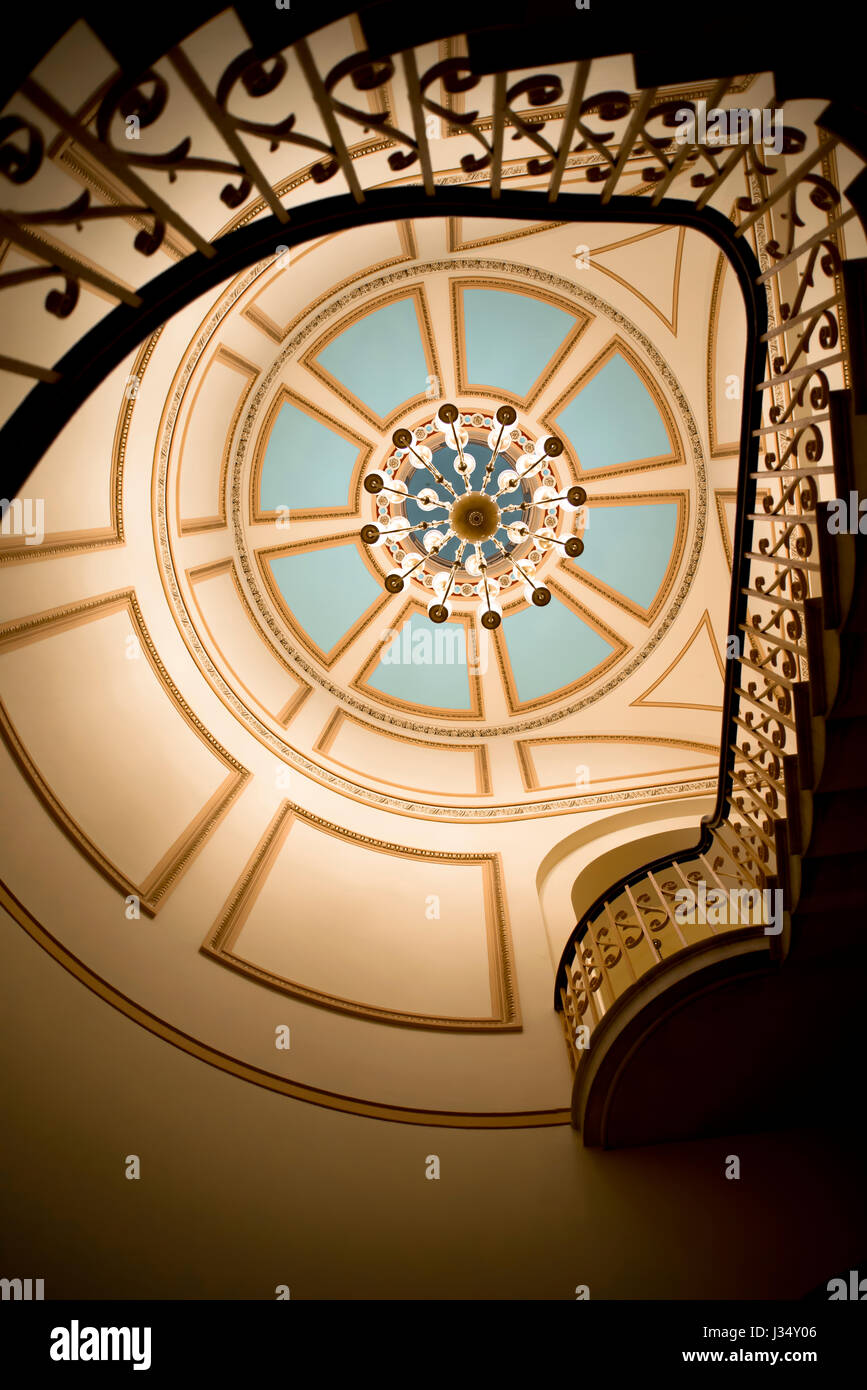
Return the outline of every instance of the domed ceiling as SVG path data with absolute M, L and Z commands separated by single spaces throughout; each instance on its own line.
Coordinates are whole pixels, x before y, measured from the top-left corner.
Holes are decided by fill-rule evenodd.
M 675 228 L 573 228 L 486 222 L 482 256 L 472 228 L 443 220 L 340 234 L 256 268 L 233 285 L 187 346 L 161 430 L 153 495 L 156 548 L 165 588 L 189 649 L 234 715 L 286 761 L 344 791 L 403 809 L 443 815 L 456 797 L 464 817 L 477 799 L 494 815 L 539 808 L 533 740 L 596 738 L 596 763 L 615 760 L 615 743 L 659 730 L 651 709 L 616 694 L 656 654 L 683 608 L 703 552 L 708 516 L 707 464 L 696 422 L 675 370 L 678 303 L 685 258 L 694 274 L 710 271 L 715 261 L 703 239 Z M 506 511 L 478 550 L 450 532 L 449 506 L 467 491 L 480 490 Z M 659 769 L 712 769 L 712 739 L 666 744 Z M 719 706 L 722 668 L 702 626 L 706 604 L 676 650 L 697 632 L 711 706 Z M 427 613 L 450 574 L 448 617 L 434 624 Z M 481 623 L 492 583 L 503 621 L 492 632 Z M 599 244 L 599 275 L 580 274 L 591 240 Z M 720 536 L 715 534 L 711 562 L 722 581 Z M 438 413 L 448 402 L 458 414 L 450 428 Z M 388 592 L 386 577 L 402 570 L 398 592 Z M 577 486 L 586 500 L 576 508 L 565 500 Z M 497 422 L 504 405 L 512 407 L 507 427 Z M 543 455 L 530 477 L 514 476 Z M 626 289 L 629 265 L 642 282 Z M 413 448 L 394 445 L 403 429 Z M 544 454 L 552 438 L 563 451 Z
M 572 887 L 644 862 L 648 835 L 691 838 L 716 792 L 740 404 L 744 322 L 737 287 L 710 241 L 678 227 L 434 217 L 358 227 L 270 256 L 170 319 L 97 389 L 38 465 L 27 490 L 46 504 L 43 544 L 0 536 L 0 717 L 8 828 L 2 905 L 34 939 L 112 1005 L 193 1055 L 286 1095 L 387 1118 L 462 1124 L 567 1123 L 568 1067 L 551 1001 L 552 970 L 574 921 Z M 475 512 L 509 504 L 465 554 L 447 531 L 469 483 Z M 54 75 L 83 106 L 101 79 L 79 35 L 78 56 Z M 345 24 L 316 38 L 322 67 L 353 44 Z M 437 151 L 437 179 L 469 182 L 445 137 Z M 613 60 L 598 74 L 599 90 L 632 82 L 630 64 Z M 79 155 L 58 145 L 56 177 L 72 183 Z M 285 191 L 287 206 L 311 196 L 308 168 Z M 387 143 L 364 153 L 391 183 Z M 506 178 L 532 184 L 525 158 L 506 161 Z M 27 283 L 24 320 L 35 319 L 43 290 Z M 275 1049 L 275 1031 L 291 1028 L 291 1052 Z M 256 206 L 233 212 L 231 227 L 259 214 Z M 492 591 L 502 621 L 484 626 Z M 562 186 L 584 183 L 577 163 Z

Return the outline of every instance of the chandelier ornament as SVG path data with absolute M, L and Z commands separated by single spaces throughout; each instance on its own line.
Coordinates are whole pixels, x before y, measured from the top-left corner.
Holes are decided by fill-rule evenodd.
M 575 485 L 558 492 L 551 463 L 563 454 L 562 440 L 552 435 L 535 442 L 516 425 L 517 411 L 505 404 L 489 415 L 478 411 L 463 415 L 455 404 L 445 403 L 425 426 L 396 429 L 392 436 L 394 452 L 385 467 L 366 476 L 363 488 L 378 500 L 378 522 L 363 525 L 359 537 L 369 548 L 387 547 L 394 563 L 383 580 L 388 593 L 401 593 L 411 578 L 433 592 L 426 612 L 434 624 L 447 621 L 455 597 L 480 599 L 482 627 L 492 631 L 502 622 L 501 592 L 514 586 L 537 608 L 549 604 L 552 590 L 537 580 L 537 566 L 555 546 L 574 559 L 584 551 L 581 538 L 562 529 L 566 517 L 586 504 L 585 488 Z M 473 485 L 472 476 L 483 462 L 475 453 L 490 450 L 480 481 Z M 437 484 L 414 488 L 414 481 L 425 473 Z M 428 518 L 419 512 L 440 512 L 446 515 Z M 443 469 L 452 471 L 454 483 Z M 494 477 L 499 459 L 503 465 Z

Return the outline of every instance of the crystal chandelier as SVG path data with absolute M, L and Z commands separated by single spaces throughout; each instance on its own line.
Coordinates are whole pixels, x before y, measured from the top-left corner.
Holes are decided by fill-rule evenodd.
M 583 540 L 563 529 L 566 517 L 586 504 L 585 488 L 572 485 L 559 493 L 551 462 L 563 454 L 562 440 L 552 435 L 535 442 L 526 431 L 516 427 L 517 411 L 507 404 L 492 412 L 462 412 L 450 402 L 440 406 L 434 418 L 411 429 L 399 427 L 392 436 L 394 451 L 383 469 L 370 473 L 364 480 L 364 489 L 377 499 L 377 522 L 364 525 L 359 535 L 370 548 L 386 547 L 393 562 L 383 582 L 389 593 L 400 593 L 411 578 L 429 590 L 428 616 L 435 624 L 447 621 L 454 597 L 480 599 L 482 627 L 493 630 L 502 622 L 501 596 L 513 589 L 538 608 L 549 604 L 552 591 L 537 579 L 538 566 L 555 546 L 572 558 L 584 552 Z

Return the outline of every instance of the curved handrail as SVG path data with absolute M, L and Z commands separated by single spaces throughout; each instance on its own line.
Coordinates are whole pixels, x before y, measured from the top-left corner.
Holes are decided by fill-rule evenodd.
M 725 251 L 743 289 L 748 327 L 729 625 L 746 647 L 726 673 L 717 803 L 690 855 L 716 850 L 745 882 L 766 884 L 793 786 L 790 753 L 797 750 L 797 704 L 805 685 L 809 597 L 819 592 L 818 567 L 810 559 L 816 528 L 816 474 L 834 470 L 820 466 L 829 389 L 826 369 L 849 361 L 844 342 L 839 352 L 841 289 L 815 305 L 814 266 L 833 279 L 841 265 L 836 233 L 852 215 L 867 221 L 865 171 L 845 190 L 852 206 L 847 213 L 824 164 L 837 143 L 865 150 L 864 118 L 855 101 L 834 101 L 806 132 L 787 125 L 780 153 L 796 162 L 780 168 L 762 148 L 746 143 L 722 156 L 694 131 L 684 144 L 674 142 L 675 111 L 695 104 L 641 85 L 637 92 L 591 91 L 593 40 L 566 76 L 541 71 L 510 86 L 506 31 L 487 46 L 423 67 L 415 12 L 382 5 L 370 9 L 374 52 L 355 52 L 322 71 L 296 22 L 286 27 L 296 86 L 286 83 L 290 107 L 298 91 L 317 112 L 327 138 L 297 130 L 294 113 L 271 125 L 233 114 L 230 97 L 241 83 L 248 99 L 279 93 L 289 68 L 271 12 L 261 39 L 230 58 L 216 82 L 207 82 L 176 38 L 166 56 L 172 79 L 141 68 L 137 52 L 82 112 L 69 110 L 37 81 L 28 77 L 0 130 L 0 175 L 19 187 L 29 184 L 48 158 L 45 131 L 59 134 L 51 148 L 78 147 L 115 195 L 96 208 L 88 191 L 68 207 L 0 213 L 0 235 L 23 250 L 38 268 L 0 275 L 0 291 L 36 278 L 63 282 L 44 301 L 49 314 L 64 321 L 74 309 L 84 282 L 119 305 L 49 368 L 11 353 L 0 358 L 0 369 L 39 381 L 0 432 L 0 453 L 10 464 L 6 493 L 12 496 L 75 409 L 133 347 L 186 303 L 244 268 L 328 230 L 403 217 L 466 215 L 593 221 L 676 221 L 711 234 Z M 129 224 L 139 227 L 133 249 L 146 258 L 172 233 L 178 264 L 135 289 L 117 279 L 109 254 L 99 266 L 52 243 L 46 229 L 96 218 L 128 258 Z M 202 204 L 210 235 L 137 172 L 154 166 L 175 180 L 190 169 L 219 176 L 222 207 Z M 432 116 L 475 142 L 461 167 L 480 181 L 475 187 L 440 186 L 435 180 L 428 122 Z M 206 159 L 176 127 L 175 84 L 218 134 L 231 157 Z M 504 133 L 509 126 L 534 149 L 525 170 L 541 183 L 536 189 L 505 189 Z M 166 112 L 163 154 L 143 154 L 110 136 L 121 116 L 157 128 Z M 307 180 L 323 184 L 340 172 L 350 193 L 287 208 L 283 194 Z M 399 81 L 406 129 L 398 129 L 389 113 L 346 102 Z M 709 202 L 743 166 L 750 192 L 736 201 L 743 218 L 734 227 Z M 767 268 L 759 268 L 743 234 L 769 218 L 789 234 L 785 248 L 772 238 L 762 249 Z M 600 196 L 561 193 L 563 172 L 579 150 Z M 256 140 L 284 150 L 285 183 L 274 187 L 258 165 Z M 492 77 L 490 114 L 481 119 L 450 99 L 475 91 L 483 73 Z M 768 328 L 766 289 L 785 269 L 792 282 L 779 321 Z M 801 194 L 825 222 L 796 245 Z M 390 170 L 421 182 L 417 188 L 399 178 L 384 188 L 377 156 L 385 153 Z M 712 83 L 709 105 L 719 105 L 733 86 L 731 77 Z M 668 194 L 690 169 L 695 201 Z M 560 1008 L 572 984 L 565 952 L 558 978 Z M 349 146 L 339 120 L 376 137 Z M 756 512 L 757 474 L 770 484 L 770 503 Z M 644 181 L 625 197 L 617 191 L 627 170 Z M 556 134 L 549 140 L 535 114 L 546 106 Z M 572 952 L 593 919 L 590 913 L 569 940 Z M 765 455 L 766 474 L 755 464 L 763 438 L 774 451 Z M 753 550 L 754 517 L 770 531 Z M 628 892 L 647 869 L 613 886 Z M 227 208 L 234 214 L 223 235 L 216 229 Z M 300 148 L 312 162 L 292 165 L 292 152 Z M 795 325 L 802 325 L 796 345 L 787 339 Z M 767 342 L 768 378 L 760 379 Z M 643 938 L 658 953 L 641 920 Z

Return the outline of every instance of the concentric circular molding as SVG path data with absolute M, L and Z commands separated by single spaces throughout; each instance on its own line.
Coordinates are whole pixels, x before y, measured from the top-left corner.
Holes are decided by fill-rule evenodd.
M 548 726 L 597 702 L 640 667 L 671 627 L 691 587 L 703 544 L 707 506 L 706 465 L 697 426 L 683 391 L 670 367 L 642 330 L 600 296 L 558 275 L 509 261 L 455 258 L 421 263 L 369 279 L 322 308 L 292 336 L 263 377 L 248 408 L 238 437 L 231 486 L 231 512 L 240 566 L 255 610 L 289 666 L 303 678 L 319 685 L 345 707 L 379 725 L 410 730 L 446 747 L 483 737 L 515 737 Z M 600 686 L 554 711 L 512 720 L 504 725 L 446 725 L 413 718 L 377 706 L 334 683 L 290 642 L 258 587 L 243 533 L 241 473 L 256 419 L 286 361 L 296 357 L 305 342 L 326 322 L 360 300 L 394 284 L 405 284 L 422 275 L 460 271 L 498 273 L 554 290 L 605 317 L 642 349 L 665 384 L 680 413 L 693 463 L 696 486 L 693 541 L 678 590 L 645 646 Z M 351 781 L 312 761 L 265 725 L 229 685 L 213 661 L 183 600 L 168 532 L 166 490 L 172 440 L 182 400 L 200 360 L 226 316 L 261 275 L 271 268 L 270 262 L 244 273 L 227 290 L 203 324 L 175 377 L 156 448 L 152 499 L 156 547 L 164 588 L 183 639 L 211 685 L 235 717 L 265 746 L 307 775 L 355 799 L 423 818 L 499 820 L 550 814 L 647 798 L 647 790 L 624 793 L 601 793 L 495 806 L 457 806 L 397 797 Z M 707 789 L 703 784 L 677 784 L 656 789 L 660 795 L 676 796 Z

